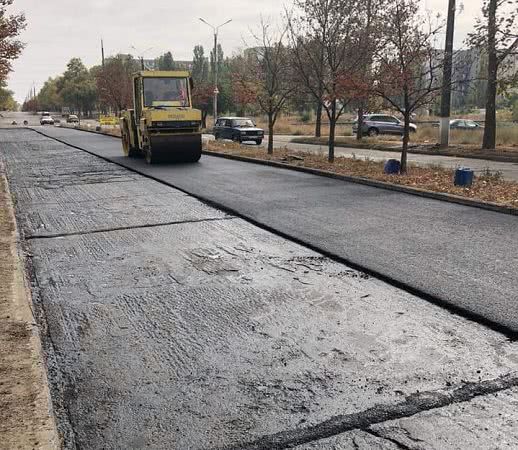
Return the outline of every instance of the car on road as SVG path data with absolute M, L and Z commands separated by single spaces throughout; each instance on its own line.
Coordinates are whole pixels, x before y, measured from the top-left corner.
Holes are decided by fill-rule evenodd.
M 373 137 L 382 134 L 388 134 L 403 135 L 404 131 L 404 122 L 393 116 L 380 114 L 371 114 L 363 116 L 362 134 Z M 353 133 L 356 134 L 358 129 L 358 122 L 356 119 L 352 129 Z M 418 127 L 414 124 L 410 122 L 410 132 L 416 132 Z
M 264 137 L 264 130 L 256 126 L 254 122 L 250 118 L 242 117 L 219 117 L 212 132 L 216 139 L 230 139 L 236 142 L 254 141 L 257 145 L 261 144 Z
M 52 117 L 49 115 L 43 115 L 40 119 L 40 125 L 54 125 L 54 121 Z
M 465 130 L 471 131 L 482 130 L 483 128 L 480 124 L 474 121 L 465 119 L 456 119 L 450 121 L 450 129 Z
M 71 114 L 66 119 L 66 123 L 79 123 L 79 119 L 77 115 Z
M 466 119 L 454 119 L 450 121 L 450 130 L 466 130 L 471 131 L 482 130 L 485 128 L 480 124 L 472 120 Z M 433 128 L 439 128 L 441 123 L 437 122 L 433 124 Z

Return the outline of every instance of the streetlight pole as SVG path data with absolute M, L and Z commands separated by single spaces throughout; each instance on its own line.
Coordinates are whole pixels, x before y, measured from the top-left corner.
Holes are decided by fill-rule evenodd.
M 213 100 L 214 118 L 214 125 L 217 119 L 218 113 L 218 96 L 219 92 L 218 87 L 218 54 L 217 49 L 218 29 L 232 21 L 232 18 L 223 23 L 217 26 L 214 26 L 206 21 L 202 18 L 199 18 L 199 20 L 212 28 L 214 33 L 214 48 L 213 52 L 214 56 L 214 96 Z
M 451 97 L 452 83 L 453 51 L 454 29 L 455 22 L 456 2 L 455 0 L 449 0 L 448 5 L 448 11 L 446 35 L 446 40 L 444 57 L 443 78 L 443 82 L 441 99 L 440 138 L 440 148 L 448 148 L 449 144 L 450 132 Z
M 141 70 L 143 71 L 145 70 L 144 59 L 144 54 L 153 49 L 155 47 L 150 47 L 142 52 L 139 56 L 138 54 L 137 56 L 140 60 L 141 64 Z M 130 47 L 138 53 L 138 50 L 133 45 Z

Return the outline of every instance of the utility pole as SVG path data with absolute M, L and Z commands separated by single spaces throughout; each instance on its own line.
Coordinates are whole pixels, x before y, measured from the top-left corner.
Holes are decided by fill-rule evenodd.
M 105 55 L 104 50 L 103 39 L 101 39 L 101 48 L 102 64 L 103 69 L 105 65 Z
M 217 45 L 218 33 L 218 29 L 232 21 L 232 18 L 223 23 L 217 26 L 213 26 L 202 18 L 199 18 L 199 20 L 212 28 L 214 33 L 214 48 L 213 52 L 214 56 L 214 89 L 213 93 L 214 95 L 213 99 L 214 119 L 214 123 L 215 125 L 218 115 L 218 96 L 219 92 L 218 85 L 218 50 Z
M 445 49 L 444 56 L 443 79 L 443 83 L 441 100 L 440 129 L 440 148 L 448 148 L 449 144 L 450 132 L 451 95 L 452 83 L 453 51 L 454 29 L 455 24 L 456 0 L 449 0 L 448 9 Z
M 219 92 L 218 87 L 218 62 L 217 39 L 217 29 L 215 29 L 214 36 L 214 90 L 213 94 L 214 96 L 213 102 L 214 108 L 214 125 L 216 124 L 218 113 L 217 114 L 218 108 L 218 96 Z

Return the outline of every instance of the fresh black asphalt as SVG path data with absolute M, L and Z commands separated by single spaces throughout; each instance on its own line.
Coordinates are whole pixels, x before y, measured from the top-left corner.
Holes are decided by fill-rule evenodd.
M 120 141 L 116 138 L 67 129 L 45 128 L 38 131 L 171 184 L 187 192 L 225 207 L 269 228 L 368 270 L 450 305 L 454 309 L 495 326 L 512 335 L 518 333 L 518 217 L 474 208 L 282 169 L 206 156 L 198 164 L 149 166 L 142 160 L 125 158 L 122 154 Z

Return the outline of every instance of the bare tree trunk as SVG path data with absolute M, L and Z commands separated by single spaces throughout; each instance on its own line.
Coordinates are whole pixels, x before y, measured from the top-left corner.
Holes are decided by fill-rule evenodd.
M 401 163 L 400 172 L 402 174 L 407 174 L 407 158 L 409 139 L 410 125 L 409 127 L 410 121 L 410 114 L 405 113 L 404 118 L 404 128 L 403 141 L 401 157 L 400 165 Z
M 488 10 L 488 80 L 486 96 L 486 101 L 485 124 L 482 149 L 494 149 L 496 145 L 496 106 L 497 84 L 498 60 L 496 45 L 496 18 L 497 0 L 490 0 Z
M 322 115 L 322 104 L 320 101 L 317 103 L 316 114 L 316 120 L 315 133 L 315 137 L 321 137 L 321 133 Z
M 333 164 L 334 160 L 335 138 L 336 120 L 337 122 L 336 115 L 336 99 L 333 99 L 331 107 L 331 113 L 329 116 L 329 124 L 330 130 L 329 130 L 328 153 L 328 161 Z
M 364 112 L 363 109 L 363 105 L 360 105 L 359 109 L 358 107 L 358 127 L 356 135 L 356 139 L 358 140 L 362 140 L 363 136 L 363 116 Z
M 274 116 L 272 112 L 268 113 L 268 154 L 271 155 L 273 154 L 273 147 L 274 127 Z

